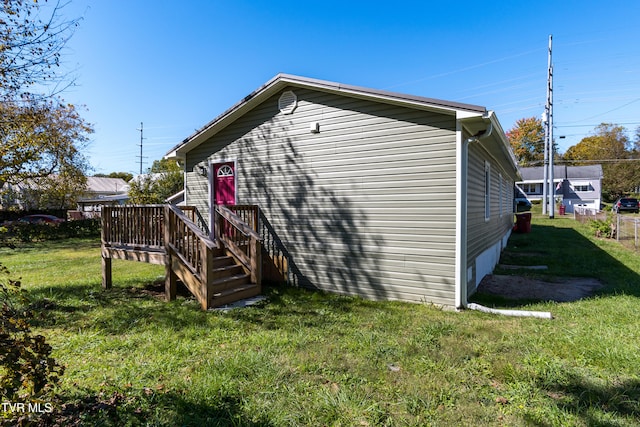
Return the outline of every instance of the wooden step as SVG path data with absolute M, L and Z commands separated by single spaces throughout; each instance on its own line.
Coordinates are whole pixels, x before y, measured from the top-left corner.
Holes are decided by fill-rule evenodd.
M 210 300 L 210 307 L 217 307 L 235 302 L 244 299 L 259 295 L 261 292 L 261 287 L 254 284 L 250 283 L 222 291 L 213 295 Z
M 226 278 L 239 275 L 244 274 L 244 270 L 243 270 L 242 266 L 235 264 L 231 264 L 229 265 L 225 265 L 220 267 L 214 268 L 210 270 L 209 275 L 210 281 L 216 281 L 220 279 Z
M 245 285 L 250 283 L 250 276 L 244 273 L 240 273 L 235 275 L 218 279 L 212 281 L 209 290 L 214 294 L 237 287 Z
M 211 264 L 211 268 L 214 269 L 230 265 L 235 265 L 235 261 L 234 261 L 233 257 L 222 254 L 221 256 L 218 256 L 213 259 Z

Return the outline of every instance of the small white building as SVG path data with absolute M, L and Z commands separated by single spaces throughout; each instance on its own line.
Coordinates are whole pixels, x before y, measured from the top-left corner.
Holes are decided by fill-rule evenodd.
M 553 180 L 556 200 L 560 201 L 565 207 L 567 213 L 572 213 L 575 207 L 582 207 L 590 209 L 600 210 L 602 199 L 601 195 L 603 174 L 601 164 L 586 166 L 574 166 L 560 165 L 554 166 Z M 544 167 L 527 167 L 519 169 L 523 180 L 515 184 L 526 194 L 529 201 L 542 200 L 543 194 Z

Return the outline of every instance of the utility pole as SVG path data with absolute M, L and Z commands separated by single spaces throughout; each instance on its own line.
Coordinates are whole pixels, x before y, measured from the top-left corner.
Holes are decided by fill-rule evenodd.
M 143 132 L 143 122 L 141 122 L 141 124 L 140 129 L 136 129 L 141 132 L 140 133 L 140 144 L 139 142 L 140 152 L 139 159 L 139 173 L 142 174 L 143 170 L 143 158 L 144 160 L 143 153 L 143 139 L 144 141 Z
M 543 215 L 547 214 L 547 208 L 548 206 L 549 217 L 554 219 L 555 188 L 553 184 L 554 177 L 553 170 L 553 76 L 552 53 L 552 35 L 550 35 L 548 49 L 548 67 L 547 96 L 545 110 L 543 114 L 543 121 L 545 133 L 544 156 L 543 198 L 542 211 Z
M 554 167 L 554 154 L 553 131 L 553 74 L 552 51 L 552 35 L 549 35 L 549 42 L 548 65 L 548 121 L 549 169 L 549 191 L 550 195 L 549 206 L 549 218 L 554 219 L 555 203 Z

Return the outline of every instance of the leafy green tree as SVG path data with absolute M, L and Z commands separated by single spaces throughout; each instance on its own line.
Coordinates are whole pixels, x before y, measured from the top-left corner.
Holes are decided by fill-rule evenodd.
M 60 75 L 61 52 L 77 25 L 79 20 L 63 20 L 61 12 L 66 2 L 56 2 L 47 6 L 47 0 L 4 0 L 0 6 L 0 188 L 5 182 L 14 183 L 36 178 L 40 178 L 72 168 L 79 169 L 86 168 L 86 162 L 80 152 L 87 140 L 86 135 L 93 131 L 80 117 L 74 106 L 66 104 L 55 96 L 65 87 L 66 74 Z M 47 94 L 34 94 L 36 88 L 43 91 L 48 90 Z
M 544 161 L 544 144 L 545 134 L 543 124 L 541 119 L 534 117 L 519 119 L 516 123 L 513 128 L 505 133 L 510 142 L 516 158 L 521 166 L 526 166 L 540 164 Z
M 44 196 L 43 206 L 54 204 L 56 208 L 74 204 L 75 199 L 86 189 L 86 173 L 90 167 L 83 152 L 89 141 L 88 135 L 93 132 L 92 127 L 83 120 L 73 105 L 60 103 L 56 100 L 40 101 L 25 105 L 8 101 L 0 102 L 0 116 L 5 119 L 0 127 L 0 188 L 6 183 L 13 184 L 22 183 L 31 188 L 32 197 L 39 201 Z
M 60 11 L 64 2 L 55 3 L 46 16 L 42 6 L 48 0 L 4 0 L 0 5 L 0 189 L 7 182 L 16 182 L 45 177 L 54 173 L 62 177 L 84 171 L 87 163 L 81 151 L 91 129 L 80 117 L 73 106 L 64 104 L 55 97 L 64 87 L 65 76 L 60 77 L 57 72 L 60 62 L 62 50 L 78 21 L 62 21 Z M 43 336 L 31 332 L 31 321 L 36 315 L 26 293 L 20 289 L 20 283 L 10 278 L 8 270 L 0 263 L 0 396 L 3 402 L 17 400 L 24 401 L 40 397 L 49 391 L 63 373 L 63 368 L 51 357 L 52 349 Z M 33 94 L 33 88 L 49 89 L 49 94 Z M 30 421 L 21 419 L 19 425 L 27 425 Z
M 133 174 L 126 172 L 112 172 L 108 174 L 97 173 L 99 174 L 94 174 L 95 177 L 118 178 L 120 178 L 127 182 L 129 182 L 132 178 L 133 180 Z
M 163 159 L 154 161 L 151 167 L 146 174 L 140 175 L 131 181 L 129 194 L 131 202 L 135 204 L 158 204 L 165 203 L 167 198 L 184 189 L 184 178 L 182 170 L 178 164 L 174 161 Z
M 602 123 L 595 128 L 593 135 L 584 138 L 577 144 L 569 148 L 564 155 L 565 160 L 571 161 L 575 164 L 592 164 L 596 161 L 601 161 L 603 170 L 603 196 L 609 200 L 622 196 L 636 189 L 640 184 L 640 162 L 631 160 L 635 158 L 635 148 L 627 136 L 627 131 L 623 126 L 607 123 Z

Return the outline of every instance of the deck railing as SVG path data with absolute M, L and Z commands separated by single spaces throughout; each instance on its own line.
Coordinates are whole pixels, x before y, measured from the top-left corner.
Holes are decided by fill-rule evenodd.
M 102 206 L 102 219 L 103 241 L 110 246 L 134 246 L 150 248 L 163 249 L 165 244 L 163 229 L 166 205 L 127 205 L 123 206 Z M 197 209 L 191 206 L 178 207 L 187 219 L 198 226 L 204 235 L 208 235 L 208 228 Z
M 104 206 L 102 209 L 102 236 L 103 244 L 114 247 L 123 246 L 143 247 L 147 248 L 164 249 L 163 227 L 164 215 L 164 205 L 146 205 L 144 206 Z
M 216 240 L 228 250 L 245 268 L 250 273 L 252 282 L 259 285 L 261 281 L 262 253 L 260 235 L 245 221 L 228 207 L 218 205 L 215 209 L 215 234 Z M 257 228 L 257 206 L 254 214 L 248 215 L 250 217 L 255 218 L 252 222 Z M 237 209 L 236 212 L 251 212 L 251 209 Z

